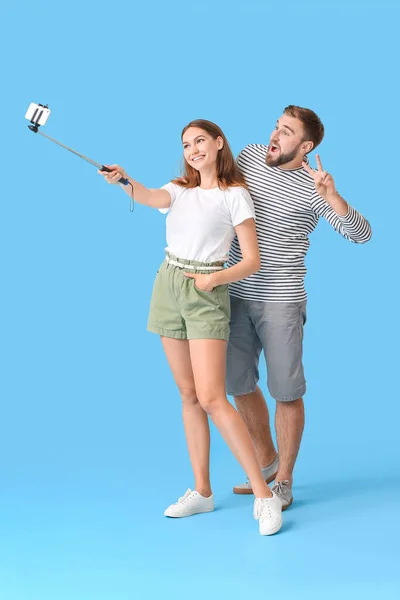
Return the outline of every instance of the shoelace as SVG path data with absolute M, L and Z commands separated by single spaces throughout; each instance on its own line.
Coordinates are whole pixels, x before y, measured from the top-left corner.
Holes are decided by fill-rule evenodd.
M 184 495 L 184 496 L 178 498 L 177 504 L 184 502 L 191 494 L 192 493 L 191 489 L 188 489 Z
M 266 518 L 264 517 L 271 518 L 272 516 L 271 507 L 269 502 L 270 498 L 256 498 L 253 511 L 253 515 L 256 520 Z
M 285 480 L 277 482 L 273 485 L 273 490 L 277 495 L 282 497 L 286 493 L 290 491 L 290 485 L 289 480 Z

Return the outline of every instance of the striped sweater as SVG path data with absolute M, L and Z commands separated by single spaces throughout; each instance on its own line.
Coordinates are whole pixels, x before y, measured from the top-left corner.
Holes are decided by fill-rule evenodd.
M 250 144 L 242 150 L 237 160 L 238 167 L 244 176 L 255 207 L 257 232 L 261 258 L 261 269 L 256 273 L 238 282 L 230 284 L 230 294 L 243 299 L 270 302 L 298 302 L 306 299 L 304 280 L 306 272 L 305 259 L 309 246 L 309 235 L 315 229 L 320 217 L 324 218 L 345 238 L 355 243 L 364 243 L 371 238 L 371 229 L 367 220 L 350 205 L 347 216 L 339 216 L 324 199 L 316 192 L 313 178 L 302 167 L 292 170 L 285 170 L 278 167 L 269 167 L 266 163 L 268 145 Z M 236 237 L 231 248 L 228 268 L 241 260 L 241 251 Z

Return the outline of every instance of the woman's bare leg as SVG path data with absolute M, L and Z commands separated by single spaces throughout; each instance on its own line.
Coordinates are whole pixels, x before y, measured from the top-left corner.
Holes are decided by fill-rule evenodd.
M 236 410 L 227 400 L 225 384 L 226 352 L 226 341 L 213 339 L 198 339 L 189 341 L 191 363 L 197 398 L 203 408 L 217 427 L 233 453 L 249 477 L 255 497 L 264 498 L 272 497 L 272 493 L 264 480 L 252 440 L 244 422 Z
M 209 469 L 210 445 L 210 434 L 207 414 L 201 406 L 197 398 L 196 393 L 188 341 L 162 337 L 162 343 L 175 381 L 182 399 L 182 412 L 186 439 L 195 480 L 195 490 L 205 497 L 209 497 L 212 493 L 211 489 Z

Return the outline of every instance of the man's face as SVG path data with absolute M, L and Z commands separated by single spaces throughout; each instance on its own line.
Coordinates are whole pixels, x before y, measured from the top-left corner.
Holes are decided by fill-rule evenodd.
M 274 167 L 287 164 L 297 158 L 303 159 L 305 152 L 302 148 L 304 141 L 304 129 L 300 119 L 283 114 L 277 122 L 276 128 L 271 135 L 266 162 L 268 166 Z

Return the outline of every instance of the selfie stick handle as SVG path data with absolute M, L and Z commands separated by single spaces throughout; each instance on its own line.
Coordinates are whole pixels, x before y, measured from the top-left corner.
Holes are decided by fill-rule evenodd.
M 123 178 L 123 177 L 119 179 L 118 183 L 121 184 L 125 185 L 125 186 L 129 184 L 129 180 L 127 178 Z M 103 165 L 101 165 L 100 168 L 101 171 L 106 172 L 112 172 L 112 170 L 107 167 Z

